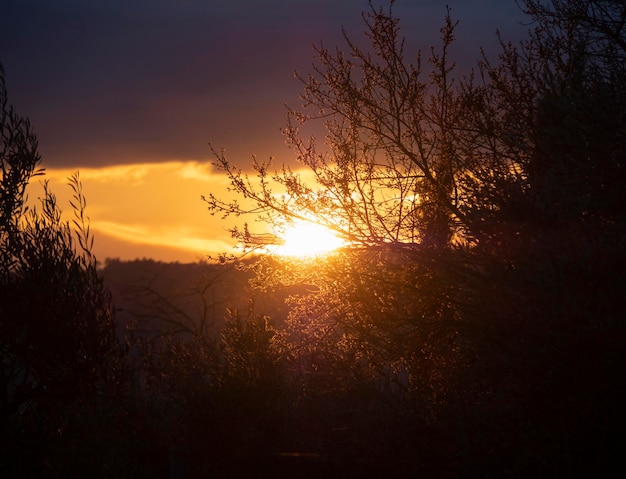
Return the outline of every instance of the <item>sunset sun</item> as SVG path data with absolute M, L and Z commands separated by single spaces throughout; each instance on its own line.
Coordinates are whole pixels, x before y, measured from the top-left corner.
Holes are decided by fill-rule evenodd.
M 282 243 L 275 251 L 276 254 L 287 256 L 298 256 L 303 257 L 310 256 L 314 256 L 330 252 L 345 244 L 336 234 L 327 228 L 313 223 L 303 222 L 297 222 L 292 225 L 281 235 Z

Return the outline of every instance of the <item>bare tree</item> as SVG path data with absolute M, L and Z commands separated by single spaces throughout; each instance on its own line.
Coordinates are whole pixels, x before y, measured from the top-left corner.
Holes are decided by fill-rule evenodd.
M 449 60 L 449 50 L 453 42 L 455 24 L 448 13 L 442 26 L 442 51 L 432 50 L 426 67 L 419 52 L 407 60 L 404 40 L 400 37 L 398 20 L 389 12 L 372 8 L 363 17 L 371 49 L 362 49 L 344 33 L 347 49 L 333 51 L 320 46 L 316 48 L 316 62 L 310 75 L 296 75 L 304 86 L 302 111 L 290 110 L 286 138 L 300 164 L 312 172 L 315 179 L 315 185 L 306 184 L 296 172 L 284 166 L 275 174 L 271 174 L 271 162 L 255 162 L 253 166 L 259 178 L 258 186 L 227 160 L 223 153 L 216 152 L 217 165 L 230 176 L 232 189 L 254 204 L 249 210 L 236 203 L 227 203 L 212 195 L 207 198 L 210 211 L 225 214 L 257 213 L 269 223 L 280 223 L 298 218 L 319 223 L 332 229 L 354 245 L 367 246 L 389 244 L 447 246 L 454 234 L 467 227 L 460 205 L 455 176 L 466 167 L 454 146 L 455 129 L 460 109 L 459 96 L 452 74 L 455 64 Z M 315 138 L 302 138 L 300 126 L 316 120 L 323 121 L 327 133 L 323 149 L 319 147 Z M 249 245 L 253 244 L 254 236 L 245 228 L 232 231 L 236 237 Z M 273 195 L 273 183 L 285 193 L 281 196 Z

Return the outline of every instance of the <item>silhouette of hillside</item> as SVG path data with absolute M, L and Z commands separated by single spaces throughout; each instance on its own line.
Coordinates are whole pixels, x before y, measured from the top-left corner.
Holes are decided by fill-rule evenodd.
M 196 330 L 211 337 L 220 333 L 229 310 L 236 310 L 245 314 L 252 306 L 256 314 L 271 316 L 273 323 L 282 326 L 288 313 L 283 300 L 294 289 L 278 291 L 272 293 L 257 291 L 249 283 L 255 272 L 245 268 L 246 264 L 184 263 L 168 263 L 147 259 L 124 261 L 116 259 L 107 259 L 101 273 L 107 286 L 111 291 L 120 333 L 131 325 L 136 334 L 144 336 L 157 336 L 163 333 L 184 335 Z

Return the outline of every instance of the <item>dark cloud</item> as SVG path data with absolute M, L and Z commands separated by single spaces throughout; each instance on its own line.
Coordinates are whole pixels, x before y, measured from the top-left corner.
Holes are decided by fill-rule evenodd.
M 3 8 L 0 23 L 0 59 L 6 70 L 10 99 L 19 112 L 30 117 L 38 134 L 45 163 L 50 166 L 79 166 L 179 159 L 209 159 L 207 143 L 223 146 L 237 156 L 277 154 L 283 142 L 278 129 L 284 125 L 284 103 L 297 104 L 298 83 L 292 78 L 293 69 L 306 70 L 312 61 L 311 44 L 323 40 L 326 45 L 339 43 L 341 24 L 355 36 L 362 30 L 359 13 L 367 4 L 366 0 L 249 1 L 169 0 L 113 0 L 86 2 L 77 0 L 15 0 Z M 492 35 L 500 21 L 510 22 L 515 3 L 503 1 L 396 1 L 396 11 L 408 36 L 426 49 L 435 42 L 447 2 L 464 22 L 461 27 L 467 36 Z

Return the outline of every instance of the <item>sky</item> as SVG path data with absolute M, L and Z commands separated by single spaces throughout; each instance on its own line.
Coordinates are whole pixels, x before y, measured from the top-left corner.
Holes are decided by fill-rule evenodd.
M 226 229 L 230 224 L 210 215 L 200 197 L 210 193 L 226 195 L 227 180 L 213 166 L 209 145 L 225 149 L 228 159 L 245 169 L 254 155 L 262 159 L 274 156 L 278 163 L 293 161 L 280 130 L 286 125 L 286 105 L 298 108 L 301 85 L 294 77 L 294 71 L 307 74 L 313 61 L 312 45 L 343 46 L 341 28 L 365 47 L 361 12 L 368 9 L 368 0 L 70 0 L 3 0 L 0 10 L 0 62 L 4 66 L 9 100 L 19 114 L 29 118 L 37 135 L 47 178 L 62 207 L 71 193 L 66 178 L 79 170 L 95 240 L 94 251 L 99 259 L 113 258 L 192 262 L 230 249 L 233 243 Z M 459 23 L 454 51 L 463 69 L 472 66 L 481 46 L 497 55 L 496 29 L 513 42 L 523 37 L 523 17 L 514 0 L 396 0 L 393 10 L 407 39 L 407 52 L 426 51 L 438 44 L 439 30 L 448 4 Z M 32 201 L 42 193 L 37 180 L 28 190 Z

